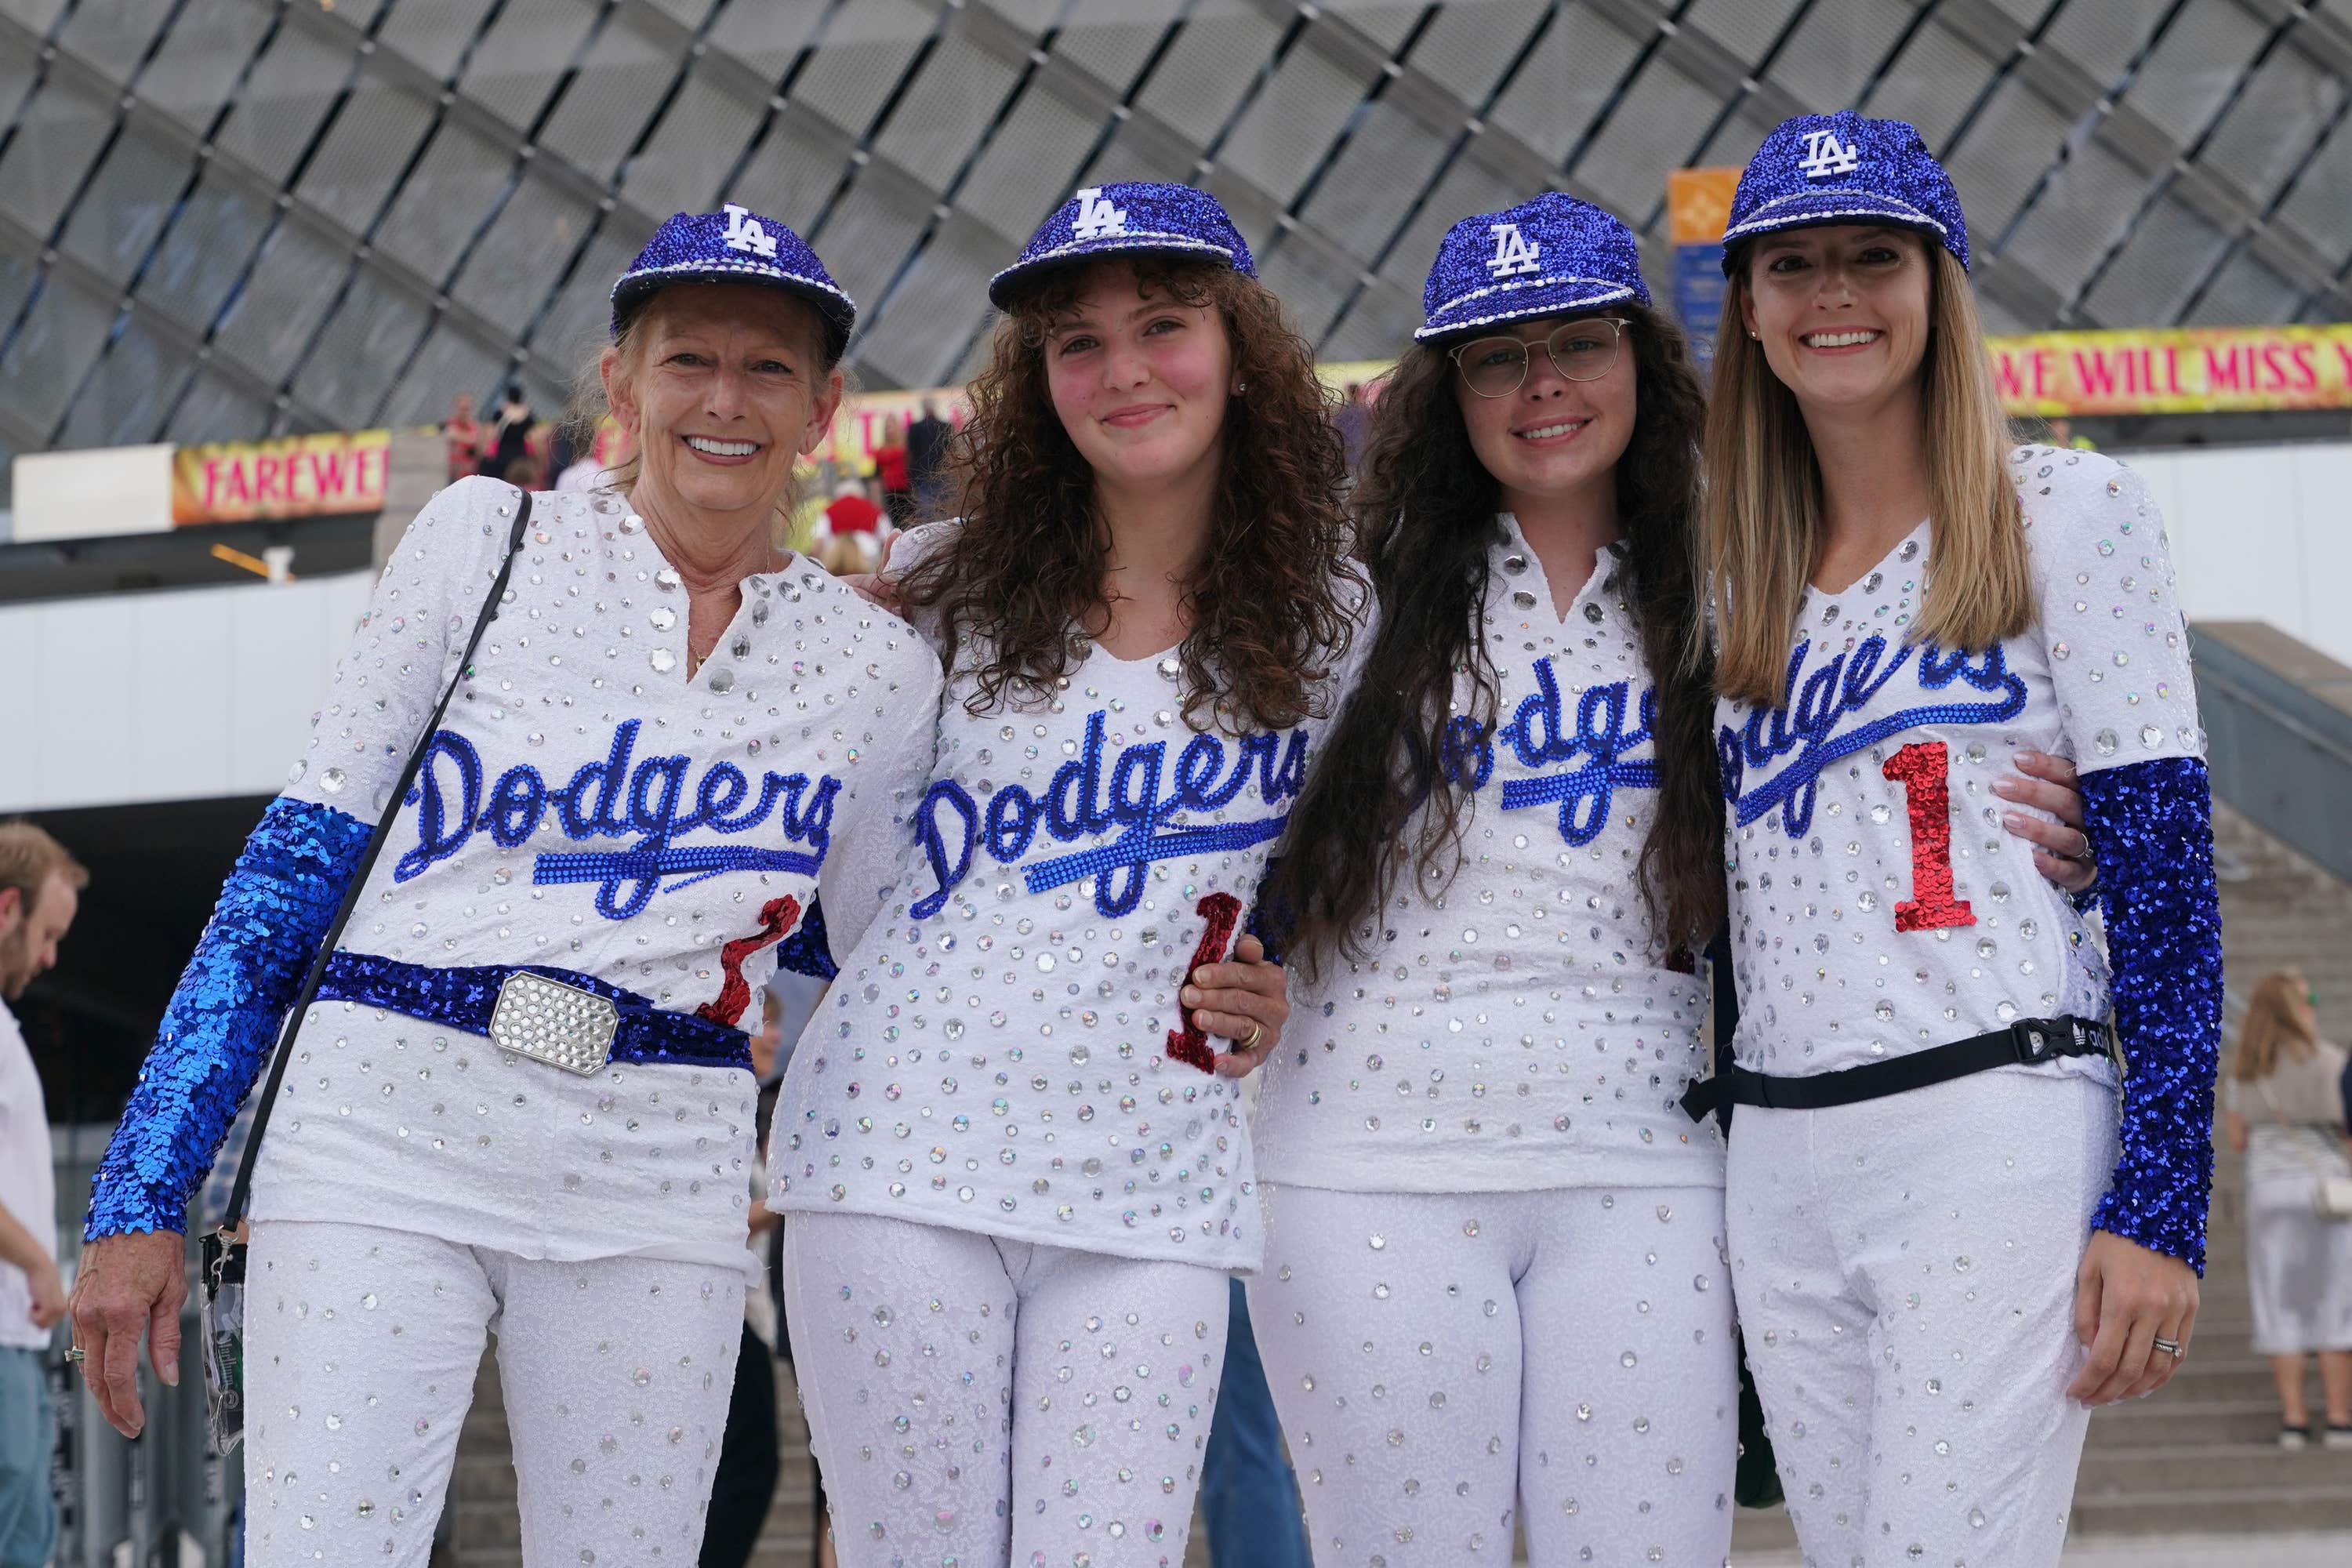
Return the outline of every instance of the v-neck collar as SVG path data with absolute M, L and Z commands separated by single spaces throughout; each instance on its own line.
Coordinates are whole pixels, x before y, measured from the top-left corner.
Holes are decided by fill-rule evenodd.
M 1565 605 L 1559 604 L 1539 554 L 1529 544 L 1516 515 L 1507 510 L 1496 515 L 1507 534 L 1497 564 L 1516 597 L 1526 595 L 1529 603 L 1515 603 L 1513 607 L 1529 615 L 1540 609 L 1551 613 L 1550 627 L 1564 626 L 1577 607 L 1600 591 L 1622 559 L 1623 541 L 1612 541 L 1596 550 L 1592 566 L 1584 582 Z
M 739 581 L 739 605 L 709 658 L 693 667 L 689 651 L 690 600 L 680 575 L 639 513 L 620 496 L 621 513 L 614 525 L 616 547 L 625 552 L 643 551 L 651 557 L 635 615 L 647 636 L 647 674 L 655 680 L 718 695 L 731 691 L 739 677 L 737 664 L 751 656 L 750 633 L 768 621 L 777 596 L 776 583 L 804 559 L 787 551 L 784 564 L 773 572 L 750 574 Z

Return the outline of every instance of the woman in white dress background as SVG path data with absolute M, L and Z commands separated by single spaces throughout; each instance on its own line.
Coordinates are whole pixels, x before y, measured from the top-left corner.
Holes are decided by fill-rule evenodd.
M 2247 1263 L 2254 1319 L 2252 1348 L 2270 1357 L 2282 1406 L 2281 1447 L 2304 1448 L 2315 1435 L 2328 1447 L 2352 1449 L 2352 1215 L 2332 1217 L 2319 1207 L 2323 1183 L 2352 1180 L 2341 1085 L 2347 1056 L 2342 1047 L 2319 1037 L 2315 993 L 2297 971 L 2266 973 L 2253 990 L 2223 1089 L 2228 1138 L 2246 1160 Z M 2305 1373 L 2314 1356 L 2318 1363 L 2326 1421 L 2324 1432 L 2311 1434 Z

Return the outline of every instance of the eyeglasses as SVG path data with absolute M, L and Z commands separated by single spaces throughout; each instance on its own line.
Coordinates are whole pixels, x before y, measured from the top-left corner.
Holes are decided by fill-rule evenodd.
M 1539 341 L 1553 366 L 1565 380 L 1590 383 L 1608 374 L 1615 363 L 1628 321 L 1619 318 L 1588 317 L 1563 323 Z M 1448 352 L 1465 384 L 1475 395 L 1490 399 L 1510 395 L 1523 385 L 1530 365 L 1533 344 L 1512 334 L 1475 339 Z

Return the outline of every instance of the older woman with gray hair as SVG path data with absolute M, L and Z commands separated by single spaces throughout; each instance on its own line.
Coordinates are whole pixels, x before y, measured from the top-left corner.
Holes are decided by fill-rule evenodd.
M 827 434 L 855 307 L 785 226 L 733 207 L 671 219 L 616 285 L 601 385 L 639 456 L 604 490 L 539 497 L 472 478 L 436 496 L 399 544 L 328 696 L 310 750 L 249 841 L 176 995 L 97 1180 L 71 1314 L 86 1374 L 103 1414 L 127 1434 L 142 1428 L 137 1342 L 148 1330 L 157 1375 L 174 1382 L 186 1205 L 266 1061 L 316 952 L 331 946 L 257 1134 L 244 1362 L 249 1563 L 426 1563 L 487 1330 L 497 1331 L 529 1565 L 695 1561 L 743 1318 L 755 1094 L 745 1029 L 777 963 L 828 971 L 824 921 L 852 942 L 876 910 L 897 862 L 895 822 L 925 782 L 940 684 L 937 660 L 904 624 L 773 542 L 797 458 Z

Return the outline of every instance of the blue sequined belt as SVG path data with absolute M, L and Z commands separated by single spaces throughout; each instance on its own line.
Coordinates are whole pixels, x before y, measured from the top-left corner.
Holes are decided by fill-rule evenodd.
M 329 959 L 318 999 L 348 1001 L 380 1007 L 486 1037 L 504 1048 L 581 1075 L 594 1074 L 610 1062 L 639 1062 L 750 1068 L 749 1038 L 740 1030 L 692 1015 L 666 1010 L 642 995 L 577 972 L 542 965 L 430 967 L 339 949 Z

